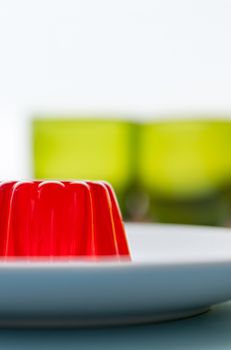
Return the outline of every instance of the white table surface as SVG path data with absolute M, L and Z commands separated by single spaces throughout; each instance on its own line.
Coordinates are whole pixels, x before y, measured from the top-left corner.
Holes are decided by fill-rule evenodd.
M 178 350 L 199 349 L 218 350 L 231 349 L 231 301 L 214 307 L 208 312 L 202 315 L 183 320 L 165 323 L 113 328 L 83 329 L 36 329 L 32 330 L 20 329 L 0 329 L 0 348 L 5 350 L 12 349 L 22 350 L 44 349 L 53 349 L 57 350 L 61 349 L 102 350 L 116 349 L 120 350 L 139 349 Z

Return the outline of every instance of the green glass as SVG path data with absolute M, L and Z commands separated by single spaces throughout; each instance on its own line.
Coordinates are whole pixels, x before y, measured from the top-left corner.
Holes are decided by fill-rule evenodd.
M 105 180 L 111 183 L 115 189 L 124 215 L 127 219 L 129 215 L 126 210 L 125 200 L 126 194 L 134 183 L 136 175 L 135 166 L 136 157 L 135 148 L 137 126 L 133 123 L 129 121 L 104 119 L 86 118 L 82 119 L 78 118 L 39 118 L 33 119 L 33 148 L 34 176 L 38 179 L 82 179 Z
M 140 221 L 148 220 L 161 222 L 212 225 L 229 225 L 231 210 L 231 123 L 227 120 L 175 120 L 160 122 L 152 122 L 139 124 L 124 120 L 85 118 L 46 118 L 36 118 L 33 122 L 33 147 L 34 177 L 40 179 L 89 179 L 109 181 L 115 189 L 125 219 Z
M 140 134 L 139 161 L 138 167 L 140 183 L 150 196 L 150 219 L 163 222 L 216 225 L 225 225 L 230 217 L 230 209 L 229 202 L 231 183 L 231 123 L 226 120 L 173 120 L 175 121 L 154 122 L 145 124 L 141 127 Z

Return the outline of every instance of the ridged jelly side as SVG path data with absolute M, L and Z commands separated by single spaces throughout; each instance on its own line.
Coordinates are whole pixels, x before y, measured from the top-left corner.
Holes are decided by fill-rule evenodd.
M 7 239 L 9 235 L 8 234 L 11 225 L 10 220 L 11 204 L 11 200 L 13 189 L 13 187 L 15 183 L 14 181 L 10 182 L 2 182 L 0 185 L 0 232 L 1 236 L 0 243 L 0 255 L 2 256 L 7 255 L 7 246 L 8 244 Z
M 64 222 L 63 218 L 63 214 L 65 210 L 65 186 L 63 183 L 56 181 L 58 182 L 42 182 L 38 184 L 37 193 L 36 207 L 35 214 L 35 220 L 38 224 L 35 236 L 36 236 L 36 243 L 33 248 L 36 250 L 35 254 L 41 256 L 59 256 L 60 254 L 59 245 L 60 237 L 64 234 L 65 230 Z
M 9 182 L 0 184 L 0 256 L 51 256 L 119 256 L 129 256 L 129 252 L 120 212 L 114 193 L 110 186 L 103 182 L 69 181 L 71 182 L 51 181 L 29 181 L 27 182 Z
M 118 254 L 126 256 L 130 254 L 129 252 L 128 245 L 126 238 L 126 234 L 123 223 L 122 217 L 118 203 L 116 197 L 112 188 L 108 183 L 103 183 L 106 187 L 110 197 L 112 214 L 115 231 L 116 240 L 117 242 Z
M 93 209 L 93 233 L 92 240 L 94 247 L 95 251 L 95 255 L 99 256 L 110 255 L 118 255 L 118 250 L 117 243 L 115 235 L 115 230 L 113 221 L 111 203 L 109 195 L 107 190 L 104 184 L 100 183 L 88 182 L 91 190 L 92 201 Z
M 67 255 L 80 256 L 90 256 L 95 254 L 94 245 L 92 240 L 93 234 L 93 214 L 91 193 L 90 188 L 88 184 L 84 182 L 71 182 L 65 186 L 67 186 L 67 205 L 65 214 L 66 216 L 65 222 L 67 223 L 66 234 L 68 236 L 67 240 L 64 234 L 61 242 L 61 246 L 66 249 L 63 252 L 64 256 L 67 251 Z
M 33 235 L 35 231 L 35 221 L 34 221 L 36 197 L 37 193 L 36 189 L 36 185 L 32 182 L 27 182 L 23 183 L 17 182 L 19 183 L 14 183 L 9 193 L 9 201 L 10 210 L 8 218 L 9 224 L 8 229 L 5 233 L 6 240 L 5 251 L 5 256 L 30 256 L 32 252 L 31 251 L 31 244 L 34 238 Z

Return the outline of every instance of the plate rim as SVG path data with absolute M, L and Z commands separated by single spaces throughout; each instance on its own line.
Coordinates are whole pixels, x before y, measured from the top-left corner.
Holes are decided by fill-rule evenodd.
M 195 257 L 187 259 L 171 260 L 172 259 L 164 260 L 149 260 L 140 261 L 142 260 L 133 261 L 131 253 L 131 259 L 124 257 L 119 257 L 115 258 L 107 257 L 100 258 L 70 257 L 65 258 L 61 257 L 48 257 L 34 258 L 14 257 L 0 258 L 0 270 L 11 269 L 66 269 L 75 269 L 77 272 L 83 269 L 87 270 L 122 269 L 152 268 L 151 269 L 167 268 L 170 269 L 175 268 L 209 266 L 218 266 L 231 265 L 231 257 L 223 256 L 202 258 L 200 257 Z M 152 223 L 125 223 L 125 229 L 129 227 L 130 231 L 133 227 L 146 227 L 158 229 L 158 228 L 170 230 L 173 228 L 174 230 L 178 229 L 182 230 L 186 228 L 201 234 L 210 232 L 220 234 L 220 233 L 231 234 L 231 229 L 226 227 L 201 226 L 197 225 L 170 224 Z

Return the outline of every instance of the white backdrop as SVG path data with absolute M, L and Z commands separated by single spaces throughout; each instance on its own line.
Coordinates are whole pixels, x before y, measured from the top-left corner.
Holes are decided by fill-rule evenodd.
M 29 173 L 27 127 L 30 116 L 37 112 L 56 111 L 107 113 L 105 112 L 155 115 L 185 113 L 231 114 L 231 1 L 221 0 L 50 0 L 0 0 L 0 179 L 28 177 Z

